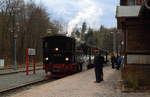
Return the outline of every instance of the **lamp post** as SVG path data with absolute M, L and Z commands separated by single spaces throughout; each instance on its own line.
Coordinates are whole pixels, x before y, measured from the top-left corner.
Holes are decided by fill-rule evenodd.
M 14 43 L 14 69 L 17 69 L 17 62 L 16 49 L 16 42 L 18 35 L 16 34 L 14 34 L 14 41 L 13 39 Z
M 12 67 L 15 71 L 17 68 L 17 62 L 16 49 L 16 40 L 18 36 L 16 33 L 15 35 L 14 28 L 13 29 L 11 28 L 9 29 L 13 36 L 12 47 L 13 51 L 12 49 L 13 53 L 13 63 Z
M 122 40 L 120 44 L 121 46 L 120 54 L 121 56 L 124 51 L 124 41 Z
M 17 7 L 13 8 L 13 16 L 12 25 L 13 39 L 13 69 L 15 69 L 16 71 L 17 67 L 17 61 L 16 48 L 16 42 L 18 37 L 17 32 L 18 30 L 19 32 L 19 24 L 20 23 L 16 22 L 16 14 L 19 9 L 20 11 L 20 8 L 15 8 Z M 16 30 L 16 28 L 17 28 L 17 29 Z

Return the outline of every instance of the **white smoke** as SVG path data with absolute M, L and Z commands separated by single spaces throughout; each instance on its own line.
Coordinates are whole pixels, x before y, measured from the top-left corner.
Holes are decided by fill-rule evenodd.
M 89 6 L 85 8 L 80 9 L 82 10 L 80 11 L 79 11 L 75 17 L 75 18 L 72 19 L 68 24 L 68 33 L 71 33 L 73 28 L 75 27 L 75 25 L 79 24 L 80 25 L 85 21 L 86 22 L 92 27 L 97 27 L 98 26 L 99 27 L 98 23 L 99 25 L 100 23 L 100 19 L 102 18 L 100 18 L 103 14 L 102 8 L 98 7 L 97 6 L 94 2 L 91 1 L 93 0 L 83 0 L 83 2 L 81 3 L 86 4 Z
M 99 0 L 54 0 L 56 1 L 50 0 L 34 0 L 40 3 L 40 1 L 44 3 L 42 4 L 45 4 L 47 8 L 51 15 L 51 17 L 52 19 L 61 20 L 62 17 L 68 25 L 67 26 L 67 30 L 69 35 L 72 31 L 72 30 L 76 25 L 81 26 L 84 21 L 90 26 L 95 28 L 100 26 L 101 22 L 101 16 L 103 15 L 103 11 L 102 8 L 105 9 L 101 6 L 103 1 L 99 2 Z M 105 0 L 108 1 L 110 0 Z M 105 6 L 107 6 L 106 4 Z

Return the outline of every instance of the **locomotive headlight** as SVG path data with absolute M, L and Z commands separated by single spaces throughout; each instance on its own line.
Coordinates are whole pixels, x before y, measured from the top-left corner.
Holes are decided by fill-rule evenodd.
M 60 50 L 58 49 L 60 48 L 55 48 L 56 51 Z
M 65 61 L 69 61 L 69 58 L 67 57 L 66 56 Z
M 44 59 L 47 61 L 50 59 L 47 57 Z

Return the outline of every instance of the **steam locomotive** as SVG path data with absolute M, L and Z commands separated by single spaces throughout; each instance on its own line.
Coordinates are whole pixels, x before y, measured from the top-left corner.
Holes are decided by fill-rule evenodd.
M 63 77 L 70 74 L 82 71 L 84 66 L 82 65 L 86 65 L 85 61 L 91 61 L 91 56 L 89 60 L 88 57 L 92 55 L 91 52 L 91 47 L 87 46 L 83 43 L 75 42 L 77 41 L 73 38 L 65 36 L 59 35 L 57 35 L 55 36 L 44 37 L 43 40 L 43 63 L 46 74 L 50 72 L 50 76 L 53 77 Z

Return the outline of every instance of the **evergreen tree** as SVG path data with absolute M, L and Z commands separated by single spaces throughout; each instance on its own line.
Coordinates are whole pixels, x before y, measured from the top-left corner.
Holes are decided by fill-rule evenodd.
M 77 29 L 77 24 L 71 33 L 71 37 L 78 38 L 80 38 L 80 32 L 78 27 Z
M 96 38 L 94 36 L 94 30 L 93 29 L 89 27 L 87 34 L 86 33 L 84 39 L 85 37 L 85 41 L 88 45 L 93 46 L 95 47 L 96 45 Z
M 83 22 L 81 30 L 81 40 L 84 40 L 84 36 L 87 29 L 87 23 L 85 22 Z

